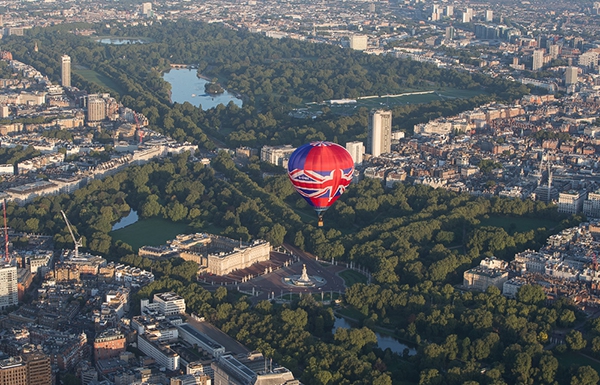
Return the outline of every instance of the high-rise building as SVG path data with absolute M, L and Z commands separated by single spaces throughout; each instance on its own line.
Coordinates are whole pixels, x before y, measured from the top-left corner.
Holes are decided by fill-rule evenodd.
M 153 16 L 152 15 L 152 3 L 148 2 L 144 2 L 141 6 L 141 12 L 144 16 L 149 17 Z
M 449 17 L 453 16 L 453 12 L 454 10 L 452 5 L 447 5 L 445 8 L 445 16 Z
M 544 63 L 544 55 L 545 51 L 543 49 L 539 49 L 534 51 L 533 56 L 532 70 L 538 70 L 542 68 Z
M 71 87 L 71 60 L 70 56 L 66 55 L 62 55 L 61 76 L 61 85 L 64 87 Z
M 485 13 L 485 21 L 488 22 L 492 22 L 493 20 L 493 11 L 491 10 L 486 10 Z
M 553 59 L 557 59 L 559 55 L 560 51 L 560 46 L 556 44 L 551 44 L 549 47 L 549 54 L 552 60 Z
M 450 27 L 446 27 L 445 32 L 445 39 L 446 41 L 450 41 L 454 40 L 455 32 L 455 28 L 452 26 L 448 26 Z
M 368 37 L 365 35 L 352 35 L 350 38 L 350 48 L 355 50 L 359 50 L 362 51 L 367 49 L 368 43 Z
M 28 385 L 53 385 L 52 377 L 52 373 L 50 357 L 40 352 L 24 353 L 24 360 L 26 363 L 27 371 Z
M 357 141 L 353 141 L 355 142 L 350 142 L 346 143 L 346 149 L 350 154 L 353 160 L 355 165 L 359 165 L 362 164 L 363 159 L 363 155 L 365 152 L 365 147 L 363 143 L 364 142 Z
M 384 110 L 371 111 L 370 118 L 370 122 L 368 138 L 368 149 L 370 154 L 375 157 L 385 153 L 391 152 L 391 139 L 392 117 L 392 112 Z
M 4 309 L 10 306 L 17 305 L 18 303 L 17 270 L 16 266 L 4 265 L 0 267 L 0 309 Z
M 433 4 L 432 8 L 431 19 L 432 21 L 436 21 L 440 19 L 441 14 L 441 10 L 438 4 Z
M 103 120 L 107 117 L 106 110 L 106 101 L 99 95 L 95 94 L 91 94 L 87 96 L 87 120 L 90 122 L 98 122 Z
M 576 67 L 571 66 L 566 68 L 565 73 L 565 84 L 566 86 L 576 84 L 578 81 L 578 68 Z
M 27 368 L 21 357 L 11 357 L 0 361 L 0 385 L 28 385 L 27 378 Z
M 464 12 L 463 10 L 462 17 L 462 22 L 465 23 L 470 23 L 472 20 L 473 16 L 473 12 L 472 8 L 466 8 Z

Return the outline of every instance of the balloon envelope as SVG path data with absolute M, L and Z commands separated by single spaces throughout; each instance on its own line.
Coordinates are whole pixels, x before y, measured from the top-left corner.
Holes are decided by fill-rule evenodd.
M 303 145 L 294 151 L 288 161 L 288 175 L 297 192 L 320 214 L 332 205 L 341 195 L 351 182 L 354 169 L 354 162 L 349 152 L 343 147 L 335 143 L 319 141 Z

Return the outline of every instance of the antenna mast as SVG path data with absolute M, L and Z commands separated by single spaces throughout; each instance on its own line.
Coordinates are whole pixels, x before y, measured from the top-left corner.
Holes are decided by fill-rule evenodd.
M 66 215 L 62 209 L 61 213 L 67 225 L 69 231 L 74 243 L 74 248 L 75 258 L 79 257 L 78 256 L 78 250 L 82 245 L 82 237 L 80 237 L 78 241 L 75 236 L 70 223 Z

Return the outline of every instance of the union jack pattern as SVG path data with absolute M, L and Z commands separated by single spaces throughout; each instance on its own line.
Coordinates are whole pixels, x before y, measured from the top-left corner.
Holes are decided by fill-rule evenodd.
M 295 169 L 289 173 L 289 177 L 299 193 L 304 197 L 311 200 L 316 207 L 321 207 L 325 205 L 319 204 L 317 200 L 326 199 L 328 203 L 340 196 L 351 182 L 354 169 L 350 168 L 345 170 L 337 169 L 320 173 L 316 171 L 309 170 Z

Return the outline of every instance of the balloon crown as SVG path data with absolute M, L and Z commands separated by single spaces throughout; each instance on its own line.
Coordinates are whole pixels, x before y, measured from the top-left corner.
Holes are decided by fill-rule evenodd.
M 309 144 L 312 146 L 316 146 L 314 147 L 321 146 L 330 146 L 334 144 L 334 143 L 326 141 L 314 141 Z

